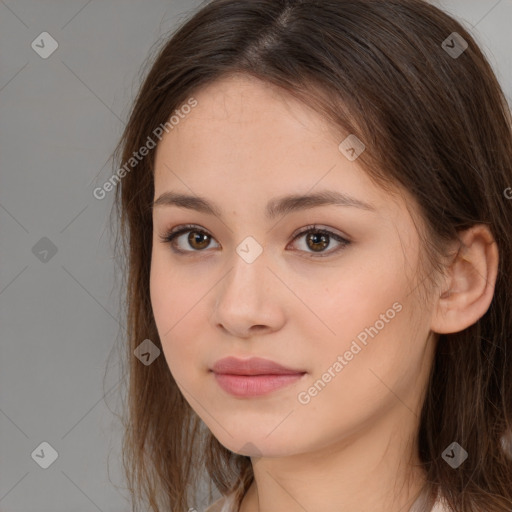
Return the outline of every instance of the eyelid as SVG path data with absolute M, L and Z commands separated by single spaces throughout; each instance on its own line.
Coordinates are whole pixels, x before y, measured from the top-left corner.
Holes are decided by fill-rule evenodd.
M 322 227 L 322 225 L 316 224 L 311 224 L 296 231 L 292 236 L 292 243 L 298 238 L 310 232 L 317 232 L 326 234 L 340 244 L 337 248 L 331 249 L 324 252 L 314 253 L 316 252 L 300 251 L 296 252 L 304 252 L 307 254 L 306 258 L 312 259 L 325 258 L 339 253 L 352 243 L 352 240 L 348 236 L 340 234 L 329 227 Z
M 339 232 L 333 228 L 319 224 L 311 224 L 302 227 L 293 232 L 291 236 L 292 240 L 295 240 L 296 237 L 301 235 L 307 232 L 312 231 L 327 232 L 332 235 L 335 235 L 346 240 L 350 242 L 349 237 Z

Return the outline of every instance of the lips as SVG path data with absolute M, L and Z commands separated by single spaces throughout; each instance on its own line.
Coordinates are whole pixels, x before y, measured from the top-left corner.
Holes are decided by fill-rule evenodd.
M 218 361 L 213 365 L 212 370 L 216 381 L 223 390 L 229 394 L 240 399 L 245 399 L 259 397 L 270 394 L 298 382 L 304 377 L 307 372 L 303 370 L 287 368 L 273 361 L 260 358 L 239 359 L 234 357 L 228 357 Z
M 294 375 L 307 373 L 304 370 L 287 368 L 273 361 L 266 359 L 254 357 L 247 359 L 240 359 L 233 357 L 226 357 L 216 362 L 212 367 L 212 371 L 217 374 L 240 375 L 250 376 L 263 375 Z

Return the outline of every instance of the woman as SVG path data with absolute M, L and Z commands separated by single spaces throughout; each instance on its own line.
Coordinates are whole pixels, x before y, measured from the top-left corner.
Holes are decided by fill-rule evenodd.
M 120 174 L 116 196 L 127 263 L 129 395 L 124 457 L 135 506 L 145 496 L 152 511 L 187 510 L 193 501 L 203 476 L 223 494 L 208 510 L 228 512 L 314 511 L 509 512 L 512 506 L 512 308 L 509 277 L 512 273 L 512 203 L 507 192 L 512 185 L 512 141 L 510 112 L 494 73 L 470 34 L 449 15 L 421 0 L 212 0 L 187 21 L 160 50 L 142 86 L 116 153 L 121 163 L 134 162 Z

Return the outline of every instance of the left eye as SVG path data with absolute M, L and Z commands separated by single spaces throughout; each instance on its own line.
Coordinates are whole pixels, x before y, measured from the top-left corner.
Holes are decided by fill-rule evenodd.
M 348 246 L 351 242 L 345 238 L 329 230 L 319 228 L 316 226 L 309 226 L 294 237 L 293 241 L 294 241 L 305 236 L 304 241 L 307 248 L 313 251 L 310 255 L 313 257 L 321 257 L 328 256 L 341 250 Z M 338 243 L 338 247 L 326 252 L 323 250 L 331 245 L 331 239 L 334 239 Z M 321 253 L 317 255 L 313 253 Z
M 195 225 L 188 225 L 173 230 L 160 237 L 161 242 L 170 244 L 172 250 L 176 253 L 186 253 L 201 252 L 209 246 L 211 240 L 215 240 L 207 232 Z M 337 234 L 325 229 L 321 229 L 314 225 L 306 228 L 295 236 L 293 241 L 306 235 L 305 242 L 307 247 L 311 249 L 313 257 L 320 257 L 335 253 L 349 245 L 350 241 Z M 187 242 L 193 250 L 179 248 L 177 243 L 181 237 L 188 233 Z M 324 250 L 331 245 L 330 240 L 332 237 L 340 246 L 324 254 Z M 315 253 L 321 253 L 316 256 Z
M 160 238 L 161 242 L 170 244 L 173 251 L 177 253 L 194 252 L 198 252 L 201 250 L 206 248 L 209 244 L 209 240 L 213 239 L 207 232 L 201 229 L 196 229 L 198 226 L 188 225 L 170 231 Z M 176 243 L 185 233 L 189 233 L 187 241 L 191 247 L 198 249 L 198 250 L 191 251 L 178 248 Z

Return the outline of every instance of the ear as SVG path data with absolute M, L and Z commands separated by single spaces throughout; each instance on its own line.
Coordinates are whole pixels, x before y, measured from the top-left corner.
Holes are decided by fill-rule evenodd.
M 432 332 L 442 334 L 459 332 L 474 324 L 487 312 L 493 297 L 497 275 L 499 258 L 497 245 L 488 226 L 480 223 L 458 234 L 460 242 L 456 244 L 458 248 L 448 265 L 445 278 L 439 291 L 439 297 L 434 306 L 431 327 Z

